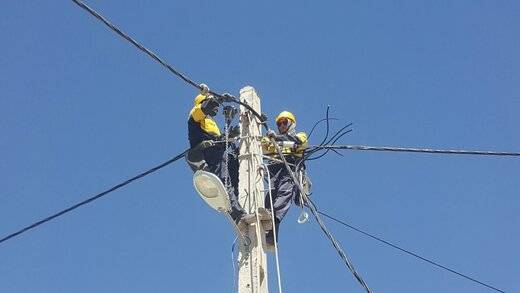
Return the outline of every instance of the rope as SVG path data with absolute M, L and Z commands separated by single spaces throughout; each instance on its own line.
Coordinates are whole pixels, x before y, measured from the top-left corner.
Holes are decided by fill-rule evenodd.
M 184 157 L 185 153 L 189 150 L 186 150 L 181 153 L 165 162 L 158 165 L 127 180 L 112 187 L 87 199 L 62 210 L 56 213 L 38 221 L 19 230 L 0 239 L 0 244 L 21 234 L 37 227 L 56 218 L 61 216 L 78 208 L 89 203 L 94 201 L 110 193 L 135 181 L 159 170 Z
M 228 167 L 229 165 L 229 143 L 230 145 L 229 138 L 229 128 L 231 121 L 228 117 L 225 117 L 225 141 L 224 162 L 224 184 L 227 191 L 229 192 L 229 191 L 231 187 L 229 171 Z M 234 191 L 237 192 L 239 191 Z
M 238 291 L 237 280 L 236 281 L 237 277 L 238 277 L 236 268 L 234 250 L 235 252 L 236 245 L 238 238 L 236 236 L 232 244 L 231 251 L 231 256 L 233 272 L 233 290 L 234 290 Z
M 332 243 L 333 246 L 347 267 L 351 272 L 359 283 L 364 287 L 367 293 L 372 293 L 370 289 L 366 283 L 358 273 L 355 268 L 351 261 L 343 250 L 338 242 L 332 235 L 328 230 L 317 212 L 317 209 L 313 202 L 307 196 L 304 192 L 303 188 L 299 184 L 293 172 L 287 163 L 286 159 L 283 155 L 281 148 L 277 144 L 273 137 L 271 141 L 274 145 L 279 155 L 284 162 L 284 165 L 288 172 L 292 180 L 295 184 L 302 195 L 303 193 L 306 200 L 312 204 L 308 205 L 312 213 L 316 219 L 319 225 L 322 230 Z
M 393 147 L 380 147 L 360 145 L 323 145 L 321 146 L 313 146 L 310 148 L 319 149 L 344 149 L 348 150 L 371 151 L 380 151 L 403 152 L 424 153 L 443 154 L 466 155 L 475 155 L 498 156 L 520 156 L 520 152 L 508 152 L 488 151 L 466 150 L 447 150 L 439 149 L 417 148 Z
M 277 271 L 278 285 L 279 293 L 282 293 L 281 277 L 279 261 L 278 245 L 277 232 L 275 222 L 274 209 L 272 193 L 271 180 L 270 174 L 268 168 L 266 164 L 262 164 L 263 169 L 267 175 L 268 188 L 268 192 L 270 201 L 271 211 L 271 217 L 273 228 L 274 241 L 276 266 Z

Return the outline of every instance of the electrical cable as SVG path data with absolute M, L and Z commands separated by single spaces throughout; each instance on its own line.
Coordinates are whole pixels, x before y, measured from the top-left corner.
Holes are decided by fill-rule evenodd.
M 367 293 L 372 293 L 371 289 L 370 289 L 366 283 L 356 270 L 352 262 L 348 256 L 344 251 L 339 243 L 332 235 L 328 230 L 317 212 L 317 208 L 304 191 L 300 185 L 293 172 L 286 160 L 281 149 L 273 138 L 271 138 L 271 142 L 275 147 L 278 154 L 282 160 L 287 171 L 298 190 L 310 204 L 308 206 L 323 232 L 331 242 L 333 246 L 347 267 L 351 272 L 359 283 L 363 286 Z
M 403 152 L 424 153 L 443 154 L 466 155 L 475 155 L 498 156 L 520 156 L 520 152 L 510 152 L 488 151 L 466 150 L 451 150 L 439 149 L 417 148 L 391 147 L 380 147 L 360 145 L 320 145 L 316 146 L 311 146 L 311 148 L 322 149 L 350 150 L 369 151 L 380 151 Z
M 338 136 L 334 135 L 329 142 L 333 144 L 339 140 L 341 138 L 352 131 L 352 129 L 350 129 L 343 131 L 346 128 L 352 125 L 352 123 L 350 123 L 350 124 L 342 128 L 337 134 L 339 134 Z M 315 157 L 310 157 L 310 154 L 306 159 L 305 157 L 305 161 L 310 161 L 318 159 L 324 156 L 331 150 L 335 151 L 339 154 L 334 148 L 320 148 L 320 147 L 316 149 L 316 151 L 326 149 L 326 151 L 322 154 L 319 155 Z M 334 140 L 331 142 L 330 142 L 333 138 Z M 315 152 L 311 153 L 312 154 Z
M 318 211 L 318 213 L 329 219 L 334 221 L 353 230 L 387 245 L 419 259 L 423 261 L 445 270 L 479 284 L 496 291 L 504 293 L 506 292 L 469 276 L 447 267 L 425 257 L 419 255 L 406 249 L 400 247 L 390 242 L 366 232 L 359 228 L 353 226 L 342 220 L 340 220 L 321 211 Z
M 331 141 L 334 141 L 334 143 L 347 133 L 353 130 L 349 130 L 344 133 L 341 132 L 353 124 L 354 123 L 350 123 L 343 127 L 339 130 L 327 141 L 326 140 L 328 136 L 330 124 L 330 120 L 337 120 L 339 119 L 329 117 L 329 112 L 330 104 L 326 111 L 326 117 L 317 121 L 313 126 L 307 138 L 308 142 L 316 127 L 322 122 L 325 121 L 327 122 L 327 128 L 325 137 L 319 146 L 326 144 L 330 144 Z M 323 150 L 315 147 L 314 149 L 307 148 L 302 155 L 302 159 L 300 161 L 297 165 L 297 169 L 304 163 L 309 159 L 314 160 L 322 157 L 330 150 L 325 150 L 324 154 L 315 156 L 317 157 L 311 158 L 311 156 L 316 153 Z M 331 150 L 340 156 L 344 155 L 334 149 Z M 339 136 L 336 140 L 335 138 L 339 135 Z
M 306 153 L 302 161 L 303 162 L 310 160 L 310 161 L 318 159 L 326 155 L 330 150 L 335 151 L 335 149 L 332 149 L 320 148 L 321 146 L 333 144 L 337 142 L 340 138 L 349 133 L 352 132 L 352 129 L 345 130 L 349 127 L 353 125 L 353 123 L 349 123 L 336 132 L 327 142 L 314 146 L 309 147 L 306 149 Z M 321 154 L 316 156 L 317 157 L 312 157 L 312 155 L 320 151 L 324 151 L 325 152 Z M 336 151 L 335 153 L 339 154 L 340 153 Z
M 348 256 L 344 251 L 338 241 L 333 237 L 331 233 L 327 228 L 319 215 L 318 209 L 314 202 L 308 197 L 306 195 L 306 201 L 311 204 L 307 205 L 311 211 L 319 225 L 322 230 L 327 237 L 331 241 L 341 258 L 345 263 L 348 268 L 352 273 L 356 279 L 365 289 L 367 293 L 372 293 L 371 289 L 369 288 L 367 284 L 359 274 L 355 268 L 351 260 Z
M 163 163 L 160 164 L 127 180 L 89 198 L 62 210 L 56 213 L 38 221 L 4 237 L 0 239 L 0 244 L 21 234 L 37 227 L 56 218 L 74 210 L 80 207 L 96 200 L 120 188 L 133 182 L 134 181 L 144 177 L 161 169 L 184 157 L 184 156 L 188 150 L 186 150 L 181 153 Z
M 311 155 L 320 150 L 334 150 L 338 149 L 361 150 L 389 151 L 408 152 L 434 153 L 447 154 L 459 154 L 482 155 L 509 156 L 518 156 L 519 153 L 507 152 L 479 151 L 455 150 L 440 150 L 430 149 L 408 148 L 382 147 L 361 146 L 347 145 L 334 145 L 335 142 L 341 137 L 350 131 L 340 134 L 345 127 L 340 130 L 328 141 L 324 144 L 322 143 L 316 146 L 309 146 L 310 150 L 304 159 L 305 161 L 310 160 L 314 160 L 322 157 L 325 153 L 310 159 Z M 391 243 L 368 233 L 322 212 L 318 210 L 318 213 L 347 227 L 381 242 L 401 251 L 418 258 L 426 262 L 455 274 L 484 286 L 499 292 L 505 292 L 501 290 L 470 277 L 426 258 Z M 335 135 L 339 138 L 334 139 Z
M 101 21 L 120 36 L 128 41 L 140 50 L 165 67 L 169 71 L 187 83 L 198 89 L 200 89 L 199 85 L 188 77 L 175 69 L 166 62 L 159 57 L 153 52 L 145 47 L 137 41 L 125 33 L 117 27 L 111 23 L 104 17 L 86 4 L 79 0 L 71 0 L 77 5 L 82 8 Z
M 439 154 L 458 154 L 481 155 L 508 156 L 520 156 L 520 153 L 512 152 L 477 151 L 421 149 L 415 148 L 385 147 L 378 147 L 355 145 L 342 145 L 338 146 L 330 145 L 319 145 L 314 150 L 326 149 L 325 153 L 312 159 L 322 158 L 330 149 L 334 151 L 338 149 L 357 150 L 385 151 L 404 152 L 436 153 Z M 156 167 L 153 168 L 111 188 L 88 199 L 63 210 L 57 213 L 32 224 L 18 231 L 0 239 L 0 244 L 25 232 L 97 199 L 136 180 L 154 172 L 170 164 L 183 157 L 186 151 L 181 154 Z M 156 55 L 156 54 L 145 47 L 112 24 L 105 18 L 80 0 L 71 0 L 76 4 L 101 21 L 119 35 L 131 43 L 163 66 L 169 71 L 187 83 L 200 90 L 199 85 L 188 77 L 175 69 Z M 262 123 L 267 130 L 268 128 L 265 117 L 258 113 L 248 105 L 233 97 L 231 101 L 243 106 L 253 113 Z M 485 286 L 500 292 L 505 292 L 485 284 L 432 262 L 431 263 L 446 269 Z M 323 142 L 328 138 L 329 126 L 329 116 L 328 118 L 329 107 L 327 107 L 327 132 Z M 210 91 L 209 93 L 219 98 L 224 97 L 220 94 Z M 334 142 L 341 137 L 350 131 L 339 134 L 338 138 Z M 407 252 L 424 260 L 429 261 L 411 253 Z M 362 279 L 358 278 L 358 281 L 364 283 Z M 364 284 L 369 293 L 370 289 Z M 290 172 L 290 167 L 286 164 L 286 166 Z M 285 161 L 282 153 L 281 158 Z M 332 235 L 326 233 L 328 237 Z M 334 244 L 335 240 L 331 238 Z M 327 214 L 323 216 L 329 217 Z
M 120 29 L 114 25 L 99 13 L 90 7 L 86 4 L 79 0 L 71 0 L 81 8 L 85 10 L 123 38 L 128 41 L 140 50 L 156 61 L 164 67 L 170 72 L 184 81 L 190 85 L 200 90 L 202 89 L 199 84 L 195 82 L 186 75 L 180 72 L 174 68 L 156 54 L 125 33 Z M 252 107 L 247 104 L 240 101 L 237 98 L 230 95 L 227 97 L 232 99 L 230 101 L 238 104 L 243 106 L 253 113 L 261 122 L 267 129 L 266 121 L 266 117 L 262 115 L 255 111 Z M 226 100 L 225 96 L 209 90 L 209 94 L 210 94 L 221 99 Z
M 326 141 L 328 137 L 330 128 L 329 114 L 330 106 L 329 104 L 327 107 L 325 121 L 326 119 L 326 131 L 325 135 L 323 139 L 320 143 L 320 145 L 323 145 Z
M 316 127 L 321 123 L 328 120 L 330 121 L 331 120 L 340 120 L 336 118 L 324 118 L 322 119 L 321 119 L 316 122 L 315 123 L 311 129 L 311 130 L 309 133 L 308 138 L 309 140 L 312 135 Z

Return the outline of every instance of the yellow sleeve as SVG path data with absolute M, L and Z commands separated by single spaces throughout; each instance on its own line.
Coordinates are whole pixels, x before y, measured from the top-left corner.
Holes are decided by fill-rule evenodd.
M 308 141 L 307 134 L 304 132 L 300 132 L 296 134 L 296 135 L 301 142 L 301 145 L 297 148 L 297 152 L 302 151 L 307 148 L 308 148 Z
M 266 154 L 270 154 L 274 153 L 275 149 L 275 148 L 272 144 L 272 143 L 268 137 L 262 137 L 261 140 L 261 144 L 263 153 Z
M 201 104 L 194 106 L 190 112 L 190 117 L 192 117 L 193 118 L 195 122 L 200 122 L 204 120 L 206 116 L 202 110 L 201 108 Z

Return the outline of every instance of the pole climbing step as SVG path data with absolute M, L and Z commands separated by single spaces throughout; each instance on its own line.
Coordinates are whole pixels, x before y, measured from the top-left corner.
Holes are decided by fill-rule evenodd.
M 240 227 L 245 224 L 249 225 L 257 222 L 257 215 L 259 219 L 262 226 L 263 226 L 264 230 L 268 231 L 273 229 L 272 217 L 270 213 L 267 209 L 263 207 L 259 207 L 256 213 L 251 214 L 243 218 L 243 219 L 239 225 L 239 228 L 241 228 L 241 230 L 246 227 Z

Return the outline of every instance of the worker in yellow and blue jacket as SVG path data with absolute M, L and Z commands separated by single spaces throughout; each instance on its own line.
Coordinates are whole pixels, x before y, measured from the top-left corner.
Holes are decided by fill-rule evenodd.
M 201 90 L 200 94 L 195 97 L 194 105 L 189 114 L 188 121 L 188 137 L 190 148 L 186 156 L 187 163 L 193 171 L 201 170 L 213 173 L 219 177 L 223 183 L 225 174 L 224 165 L 225 144 L 224 138 L 216 122 L 213 118 L 217 113 L 222 102 L 209 93 L 209 89 L 205 84 L 200 85 Z M 228 173 L 230 178 L 231 184 L 227 189 L 231 204 L 231 217 L 238 223 L 245 213 L 245 212 L 238 202 L 237 196 L 238 188 L 238 160 L 235 153 L 228 155 Z M 231 138 L 238 136 L 239 132 L 238 125 L 230 129 L 229 136 Z
M 299 164 L 303 155 L 304 150 L 308 147 L 307 135 L 303 132 L 296 132 L 296 118 L 291 112 L 283 111 L 276 118 L 276 122 L 278 129 L 278 134 L 271 130 L 267 133 L 267 137 L 262 137 L 262 144 L 264 155 L 270 156 L 273 160 L 269 163 L 268 168 L 271 180 L 270 183 L 272 191 L 273 203 L 273 207 L 271 207 L 270 197 L 266 194 L 265 202 L 265 206 L 274 213 L 277 240 L 280 223 L 288 211 L 293 201 L 298 205 L 301 205 L 299 191 L 295 183 L 292 179 L 286 167 L 280 158 L 276 148 L 271 141 L 272 138 L 281 150 L 283 155 L 293 172 L 297 171 L 295 166 L 300 165 L 300 168 L 306 168 L 303 164 Z M 271 229 L 266 236 L 266 243 L 271 246 L 274 245 L 274 234 Z

